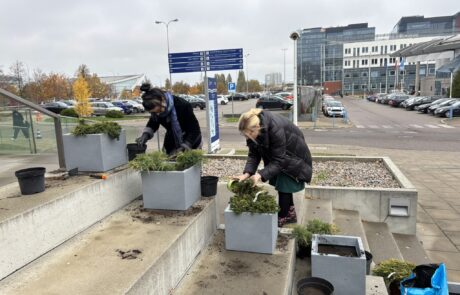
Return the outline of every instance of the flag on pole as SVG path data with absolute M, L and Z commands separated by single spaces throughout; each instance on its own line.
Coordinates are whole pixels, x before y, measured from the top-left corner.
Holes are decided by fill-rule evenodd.
M 405 63 L 404 57 L 403 59 L 401 56 L 400 61 L 400 71 L 404 71 Z

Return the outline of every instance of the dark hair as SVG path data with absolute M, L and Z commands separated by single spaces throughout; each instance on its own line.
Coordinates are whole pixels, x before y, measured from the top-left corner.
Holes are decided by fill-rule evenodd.
M 142 104 L 147 111 L 151 110 L 157 106 L 162 106 L 162 101 L 166 99 L 162 90 L 158 88 L 151 88 L 150 84 L 149 83 L 145 83 L 141 85 L 140 89 L 145 92 L 141 95 L 143 102 Z

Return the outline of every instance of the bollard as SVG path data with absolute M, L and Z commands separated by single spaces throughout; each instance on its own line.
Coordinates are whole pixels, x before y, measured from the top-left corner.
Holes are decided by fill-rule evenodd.
M 333 122 L 332 120 L 333 124 L 333 128 L 335 128 L 335 113 L 333 113 Z
M 452 120 L 453 118 L 453 108 L 450 108 L 449 115 L 449 119 Z

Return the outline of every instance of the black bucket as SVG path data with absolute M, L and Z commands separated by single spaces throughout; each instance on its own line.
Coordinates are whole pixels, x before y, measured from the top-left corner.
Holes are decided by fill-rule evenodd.
M 366 262 L 366 275 L 370 275 L 370 270 L 373 257 L 373 256 L 370 252 L 366 251 L 365 250 Z
M 140 146 L 136 143 L 129 143 L 131 144 L 127 144 L 128 156 L 129 161 L 133 160 L 136 156 L 137 154 L 141 154 L 145 153 L 146 149 L 147 149 L 147 145 Z
M 216 176 L 202 176 L 201 179 L 201 195 L 205 197 L 209 197 L 214 196 L 217 194 L 217 189 L 218 177 Z
M 15 175 L 18 179 L 19 184 L 22 195 L 29 195 L 42 192 L 45 190 L 45 179 L 44 175 L 47 170 L 43 167 L 36 167 L 32 168 L 29 168 L 16 171 Z
M 334 288 L 332 284 L 326 280 L 321 278 L 315 277 L 312 277 L 308 278 L 304 278 L 298 281 L 297 284 L 297 291 L 298 295 L 311 294 L 325 295 L 329 295 L 333 294 L 334 290 Z

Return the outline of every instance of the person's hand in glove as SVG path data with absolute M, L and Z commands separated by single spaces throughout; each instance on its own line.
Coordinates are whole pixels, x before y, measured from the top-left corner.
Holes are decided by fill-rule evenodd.
M 150 135 L 147 133 L 143 133 L 142 135 L 135 140 L 139 147 L 140 146 L 144 146 L 150 138 Z

